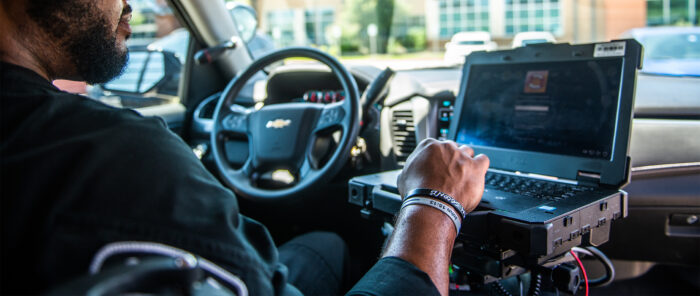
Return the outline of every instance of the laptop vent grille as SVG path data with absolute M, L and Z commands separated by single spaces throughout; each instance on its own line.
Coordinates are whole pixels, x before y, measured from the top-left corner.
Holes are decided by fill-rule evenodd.
M 394 146 L 393 147 L 396 158 L 399 165 L 403 166 L 408 156 L 416 147 L 416 143 L 415 126 L 412 111 L 410 110 L 394 110 L 392 118 L 392 134 Z

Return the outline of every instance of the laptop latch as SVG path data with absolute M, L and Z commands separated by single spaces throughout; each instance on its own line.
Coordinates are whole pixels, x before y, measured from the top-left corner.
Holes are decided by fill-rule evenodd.
M 600 183 L 601 176 L 599 173 L 580 171 L 578 171 L 577 176 L 577 180 L 579 184 L 595 186 L 597 187 Z

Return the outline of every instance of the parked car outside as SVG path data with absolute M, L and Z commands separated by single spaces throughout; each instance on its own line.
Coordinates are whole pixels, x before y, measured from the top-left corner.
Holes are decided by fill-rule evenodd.
M 700 76 L 700 27 L 647 27 L 645 28 L 638 28 L 627 31 L 620 37 L 627 38 L 633 38 L 639 41 L 644 47 L 645 52 L 642 73 L 672 76 Z
M 464 32 L 456 33 L 445 46 L 446 50 L 444 58 L 445 62 L 452 65 L 464 63 L 466 57 L 474 51 L 495 50 L 497 47 L 496 43 L 491 40 L 491 36 L 489 32 L 479 31 L 481 32 Z
M 552 43 L 556 42 L 556 40 L 552 33 L 548 32 L 533 31 L 529 32 L 522 32 L 515 35 L 512 43 L 512 47 L 514 48 L 529 45 L 527 44 L 546 43 Z
M 620 38 L 634 38 L 644 46 L 644 55 L 643 66 L 637 79 L 635 111 L 637 117 L 651 117 L 696 118 L 700 111 L 700 27 L 648 27 L 632 29 L 622 34 Z

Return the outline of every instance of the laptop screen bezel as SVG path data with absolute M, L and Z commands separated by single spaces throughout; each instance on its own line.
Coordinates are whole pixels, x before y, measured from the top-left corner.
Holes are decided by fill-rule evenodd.
M 621 82 L 618 100 L 618 107 L 616 115 L 615 132 L 610 159 L 600 159 L 549 153 L 527 151 L 476 145 L 471 145 L 477 154 L 482 153 L 489 157 L 491 168 L 550 176 L 572 180 L 576 180 L 581 171 L 585 175 L 600 175 L 600 184 L 618 186 L 627 183 L 629 147 L 637 70 L 641 65 L 641 45 L 633 40 L 621 40 L 626 43 L 624 56 L 608 57 L 594 57 L 595 44 L 572 45 L 566 44 L 536 44 L 510 50 L 483 52 L 475 52 L 467 56 L 463 69 L 459 92 L 455 104 L 454 116 L 450 125 L 449 139 L 455 140 L 465 101 L 466 90 L 468 89 L 470 71 L 474 65 L 502 65 L 528 63 L 574 61 L 597 59 L 622 59 Z

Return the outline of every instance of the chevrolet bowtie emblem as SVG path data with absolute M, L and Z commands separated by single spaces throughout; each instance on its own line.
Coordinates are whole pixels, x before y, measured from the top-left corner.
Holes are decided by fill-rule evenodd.
M 273 128 L 278 129 L 283 128 L 291 124 L 291 120 L 287 119 L 274 119 L 276 120 L 268 121 L 266 124 L 266 128 Z

